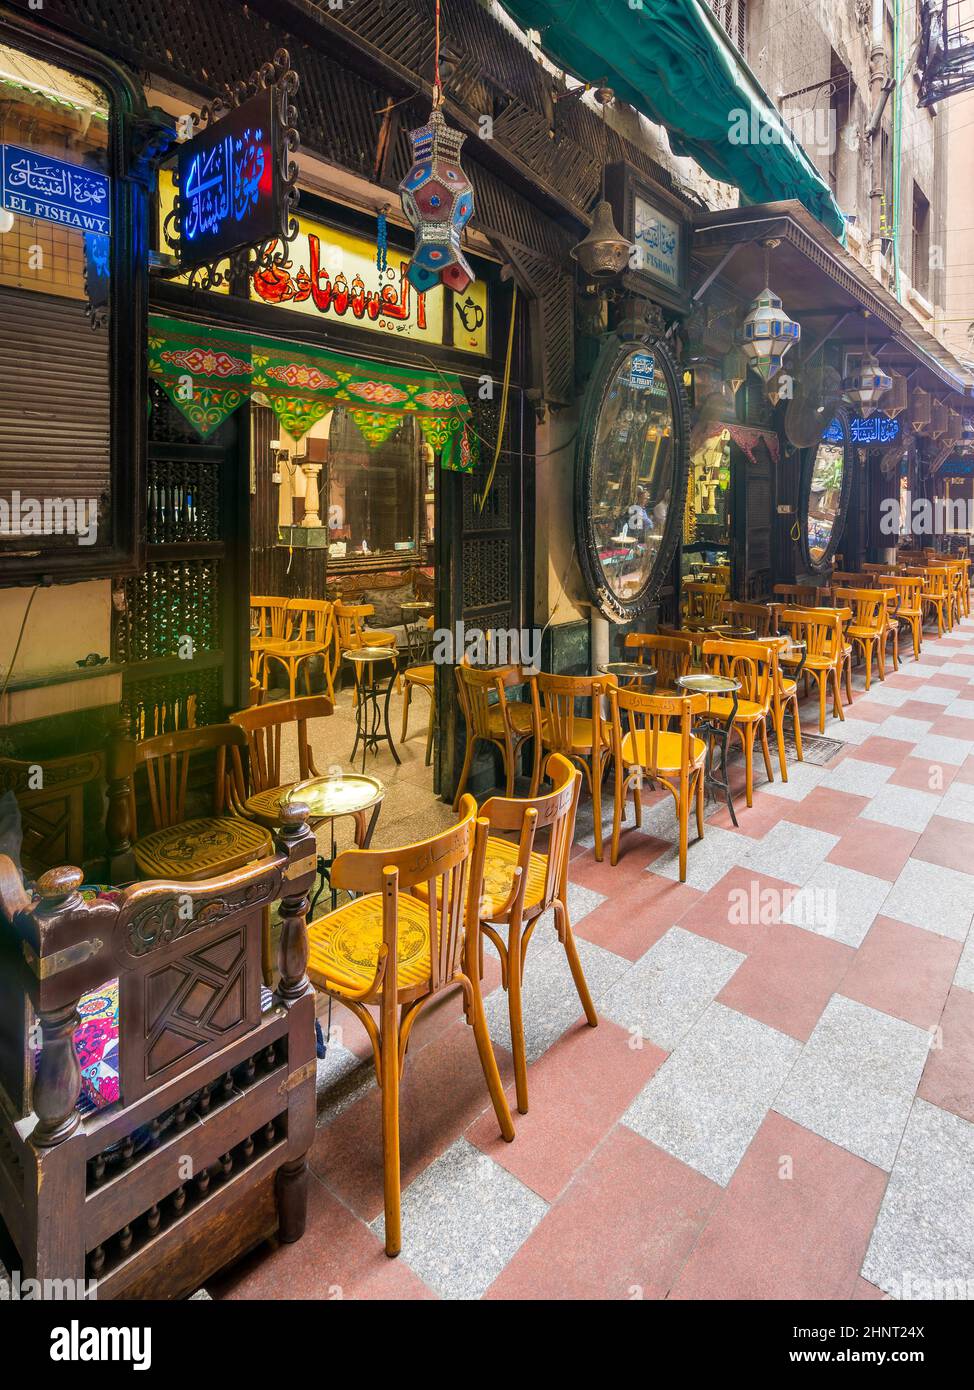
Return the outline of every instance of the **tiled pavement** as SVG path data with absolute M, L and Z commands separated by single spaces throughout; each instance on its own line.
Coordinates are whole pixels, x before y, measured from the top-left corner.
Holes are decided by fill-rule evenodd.
M 510 1146 L 500 1141 L 469 1031 L 452 996 L 419 1021 L 411 1042 L 402 1089 L 403 1253 L 395 1262 L 383 1255 L 379 1102 L 361 1027 L 335 1009 L 337 1032 L 319 1071 L 319 1110 L 307 1234 L 297 1245 L 259 1253 L 209 1288 L 215 1297 L 730 1299 L 974 1297 L 974 620 L 968 620 L 866 694 L 860 687 L 846 723 L 830 720 L 825 733 L 845 745 L 828 767 L 790 765 L 789 784 L 758 782 L 751 810 L 738 798 L 740 827 L 711 805 L 704 841 L 690 844 L 688 884 L 677 883 L 672 807 L 665 793 L 649 808 L 641 831 L 627 830 L 618 867 L 593 860 L 590 807 L 583 803 L 571 873 L 571 908 L 585 971 L 602 1020 L 595 1031 L 586 1027 L 551 924 L 540 926 L 527 958 L 525 1009 L 531 1106 Z M 485 980 L 489 1024 L 514 1106 L 507 1012 L 496 959 L 488 957 Z M 404 838 L 423 779 L 412 767 L 386 841 Z M 806 705 L 802 722 L 817 733 L 817 710 Z

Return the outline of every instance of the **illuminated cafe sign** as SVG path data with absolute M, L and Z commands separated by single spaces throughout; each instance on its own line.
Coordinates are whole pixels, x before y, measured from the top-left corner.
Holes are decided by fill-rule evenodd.
M 873 447 L 891 444 L 900 440 L 901 429 L 899 420 L 880 413 L 875 413 L 869 417 L 853 416 L 849 422 L 849 439 L 852 444 L 864 447 Z M 835 418 L 822 435 L 824 442 L 842 443 L 844 439 L 841 423 Z
M 101 172 L 14 145 L 0 145 L 0 205 L 11 213 L 52 222 L 84 232 L 105 236 L 110 235 L 110 178 Z
M 213 262 L 249 246 L 258 245 L 283 235 L 286 230 L 279 177 L 280 161 L 280 123 L 276 109 L 277 94 L 274 88 L 265 89 L 202 130 L 178 148 L 177 177 L 179 191 L 177 225 L 180 241 L 180 258 L 183 264 Z

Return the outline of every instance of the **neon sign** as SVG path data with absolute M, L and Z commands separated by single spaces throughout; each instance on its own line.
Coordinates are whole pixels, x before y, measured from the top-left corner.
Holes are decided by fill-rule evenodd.
M 110 234 L 110 178 L 99 171 L 51 157 L 18 146 L 5 144 L 0 147 L 0 204 L 10 212 L 63 225 L 88 233 L 106 236 Z
M 849 422 L 849 439 L 852 444 L 864 447 L 887 445 L 899 441 L 901 434 L 900 420 L 879 413 L 867 417 L 853 416 Z M 841 422 L 834 418 L 821 437 L 825 442 L 842 443 L 844 439 Z
M 183 263 L 215 260 L 248 246 L 261 244 L 284 234 L 279 180 L 278 133 L 274 90 L 267 89 L 207 127 L 180 147 L 177 160 L 179 193 L 178 222 Z

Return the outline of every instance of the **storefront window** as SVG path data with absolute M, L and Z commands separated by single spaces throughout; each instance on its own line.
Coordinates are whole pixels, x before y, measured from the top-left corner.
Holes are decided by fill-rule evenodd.
M 330 552 L 334 558 L 357 555 L 416 557 L 433 538 L 434 457 L 415 420 L 408 417 L 398 422 L 385 439 L 377 443 L 367 441 L 350 412 L 338 406 L 332 418 L 328 446 L 328 517 Z
M 669 394 L 664 380 L 656 380 L 652 354 L 633 350 L 620 362 L 608 391 L 595 434 L 592 486 L 592 518 L 601 569 L 614 596 L 629 603 L 644 590 L 655 565 L 672 502 L 671 458 L 673 423 Z
M 821 563 L 826 556 L 840 515 L 845 464 L 845 450 L 842 444 L 823 443 L 818 446 L 812 467 L 809 489 L 807 526 L 809 555 L 813 563 Z

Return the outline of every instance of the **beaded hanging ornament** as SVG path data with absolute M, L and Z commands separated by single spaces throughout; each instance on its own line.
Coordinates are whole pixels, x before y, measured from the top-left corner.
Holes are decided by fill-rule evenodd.
M 464 134 L 448 126 L 440 108 L 443 98 L 439 72 L 439 4 L 437 0 L 435 66 L 432 108 L 428 123 L 410 133 L 413 150 L 413 165 L 399 186 L 402 208 L 416 234 L 416 243 L 406 276 L 417 291 L 423 292 L 442 282 L 457 292 L 463 292 L 475 276 L 460 247 L 461 231 L 472 215 L 474 204 L 472 187 L 459 162 L 460 151 L 466 138 Z

